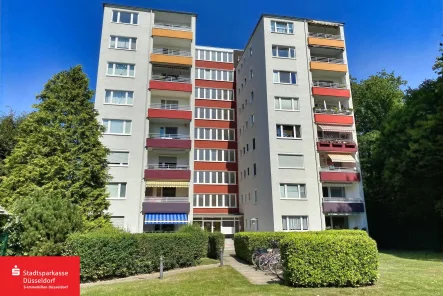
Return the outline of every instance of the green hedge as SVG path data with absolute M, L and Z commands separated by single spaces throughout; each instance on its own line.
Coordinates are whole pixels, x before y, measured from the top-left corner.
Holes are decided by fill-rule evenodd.
M 208 239 L 206 235 L 196 235 L 189 233 L 176 233 L 134 234 L 122 232 L 93 232 L 85 234 L 73 234 L 68 237 L 66 244 L 64 255 L 80 256 L 81 260 L 81 280 L 82 282 L 119 277 L 124 277 L 136 274 L 156 272 L 159 268 L 159 259 L 161 255 L 164 257 L 164 268 L 167 269 L 196 265 L 202 257 L 206 257 L 208 248 Z
M 222 247 L 224 251 L 225 237 L 221 232 L 215 232 L 213 233 L 209 233 L 208 238 L 208 250 L 207 255 L 209 258 L 218 259 L 220 258 L 220 250 Z
M 298 232 L 239 232 L 234 235 L 234 244 L 235 248 L 236 256 L 250 263 L 253 252 L 258 248 L 272 248 L 271 242 L 275 240 L 275 241 L 279 241 L 284 238 L 289 236 L 298 235 L 306 235 L 310 234 L 319 235 L 347 235 L 369 237 L 365 231 L 357 230 L 329 230 L 325 231 L 320 231 Z
M 368 236 L 360 235 L 349 235 L 349 233 L 339 233 L 336 235 L 329 235 L 327 231 L 320 235 L 313 233 L 287 236 L 280 241 L 280 247 L 284 271 L 285 282 L 290 285 L 304 287 L 328 287 L 359 286 L 372 284 L 378 279 L 378 262 L 377 247 L 375 241 Z

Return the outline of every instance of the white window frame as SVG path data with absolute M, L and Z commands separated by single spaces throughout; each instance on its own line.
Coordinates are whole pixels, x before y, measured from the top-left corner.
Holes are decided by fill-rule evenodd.
M 279 191 L 280 199 L 285 200 L 307 200 L 307 191 L 306 184 L 296 183 L 280 183 L 279 186 Z M 299 195 L 298 197 L 287 197 L 288 195 L 288 186 L 297 186 Z M 305 188 L 305 197 L 301 197 L 301 186 L 304 186 Z M 284 191 L 285 196 L 281 196 L 281 192 L 280 188 L 283 184 L 285 190 Z
M 127 167 L 129 166 L 130 158 L 130 152 L 126 150 L 111 150 L 110 153 L 114 152 L 121 153 L 127 153 L 128 155 L 128 163 L 126 164 L 109 164 L 108 162 L 108 166 L 111 167 Z
M 300 101 L 299 98 L 291 97 L 274 97 L 274 106 L 275 110 L 282 111 L 287 111 L 292 112 L 294 111 L 299 112 L 300 110 L 299 106 Z M 292 100 L 291 103 L 292 109 L 282 109 L 282 99 L 285 100 Z M 275 108 L 275 101 L 278 100 L 278 108 Z M 295 105 L 297 105 L 298 105 L 298 109 L 295 109 Z M 295 103 L 296 101 L 296 104 Z
M 254 91 L 251 91 L 250 93 L 250 97 L 249 98 L 250 104 L 252 104 L 254 100 Z
M 272 33 L 285 34 L 294 34 L 294 25 L 292 22 L 288 22 L 272 20 L 271 23 L 271 31 Z M 280 33 L 277 28 L 277 23 L 284 24 L 286 25 L 286 28 L 284 32 L 280 31 Z
M 255 114 L 251 114 L 250 117 L 250 127 L 252 128 L 255 124 Z
M 282 155 L 293 156 L 302 156 L 303 158 L 303 166 L 301 167 L 292 167 L 284 166 L 280 166 L 280 163 L 278 163 L 280 169 L 305 169 L 304 164 L 304 154 L 290 153 L 278 153 L 278 156 Z
M 132 100 L 134 100 L 134 91 L 118 90 L 105 89 L 104 105 L 109 105 L 126 106 L 133 106 L 133 103 L 129 104 L 128 103 L 129 93 L 132 93 Z M 112 100 L 114 92 L 118 92 L 117 91 L 121 92 L 125 92 L 125 104 L 123 104 L 113 103 Z M 106 100 L 107 91 L 108 92 L 110 92 L 111 96 L 111 102 L 107 103 Z
M 219 51 L 210 50 L 197 48 L 196 51 L 196 55 L 195 55 L 197 60 L 213 61 L 214 62 L 232 63 L 233 61 L 233 52 Z M 215 56 L 215 60 L 211 57 Z M 220 57 L 219 59 L 219 55 L 220 53 Z
M 204 68 L 196 68 L 196 79 L 205 80 L 220 81 L 233 82 L 234 72 L 235 71 L 229 70 L 216 69 Z M 224 79 L 224 74 L 226 71 L 226 78 L 228 79 Z
M 296 59 L 296 54 L 295 47 L 291 46 L 276 45 L 272 45 L 272 57 L 276 58 L 289 59 Z M 280 49 L 287 48 L 289 52 L 288 57 L 280 56 L 278 54 L 279 47 Z M 274 55 L 274 46 L 276 49 L 276 55 Z M 293 56 L 291 56 L 291 49 L 293 53 Z
M 117 189 L 119 196 L 121 192 L 121 188 L 122 184 L 125 184 L 125 196 L 123 197 L 120 196 L 116 197 L 112 197 L 110 196 L 106 199 L 113 200 L 123 200 L 127 198 L 127 183 L 125 182 L 110 182 L 106 185 L 113 185 L 117 184 Z
M 109 48 L 112 49 L 123 50 L 132 51 L 136 51 L 137 49 L 137 41 L 136 43 L 137 38 L 135 37 L 131 37 L 121 36 L 111 35 L 109 39 Z M 129 40 L 129 48 L 121 48 L 117 47 L 119 37 L 120 38 L 128 38 Z M 112 38 L 115 38 L 114 45 L 114 47 L 113 48 L 111 44 L 112 42 Z M 135 47 L 136 48 L 132 49 L 132 44 L 135 39 Z
M 194 179 L 194 184 L 205 184 L 224 185 L 235 185 L 237 184 L 236 179 L 236 172 L 234 171 L 194 171 L 195 178 Z M 212 182 L 213 176 L 214 173 L 215 175 L 215 183 Z M 230 182 L 232 175 L 234 178 L 234 183 Z M 206 177 L 206 176 L 208 176 L 209 183 L 205 181 Z M 219 180 L 220 173 L 222 173 L 221 176 L 221 180 Z
M 132 120 L 120 119 L 115 119 L 103 118 L 102 121 L 102 125 L 105 126 L 106 130 L 110 130 L 111 121 L 123 121 L 123 133 L 118 133 L 104 132 L 104 135 L 115 135 L 126 136 L 130 136 L 132 133 Z M 129 121 L 130 123 L 130 129 L 129 133 L 125 133 L 126 127 L 126 126 Z M 105 121 L 108 121 L 108 126 L 105 125 Z
M 323 198 L 346 198 L 346 188 L 344 187 L 337 186 L 322 186 L 322 188 L 323 190 L 323 187 L 326 187 L 328 190 L 328 195 L 327 197 L 323 196 Z M 336 197 L 332 197 L 331 190 L 331 188 L 342 188 L 343 190 L 344 196 Z
M 198 99 L 218 100 L 221 101 L 234 101 L 233 90 L 231 89 L 223 89 L 211 88 L 199 87 L 195 87 L 195 98 Z M 204 96 L 202 97 L 201 98 L 200 93 L 202 88 Z M 215 97 L 213 97 L 213 91 L 215 91 Z M 209 94 L 209 96 L 206 95 Z M 220 97 L 221 99 L 218 98 Z
M 254 189 L 254 197 L 253 204 L 258 204 L 258 190 L 256 189 Z
M 130 64 L 114 62 L 107 62 L 106 75 L 107 76 L 117 77 L 121 77 L 134 78 L 136 74 L 136 69 L 135 64 Z M 116 65 L 118 64 L 125 65 L 129 66 L 127 68 L 126 75 L 117 75 L 115 74 L 116 70 Z M 108 74 L 109 64 L 113 64 L 112 73 L 113 74 Z M 134 68 L 134 75 L 132 76 L 128 75 L 130 74 L 130 67 L 133 66 Z
M 213 120 L 228 121 L 235 121 L 235 109 L 223 108 L 217 108 L 199 107 L 195 107 L 195 119 Z M 227 112 L 227 118 L 225 118 L 225 110 L 229 110 Z M 203 117 L 200 116 L 203 109 Z M 220 114 L 218 110 L 222 110 Z M 220 117 L 218 116 L 221 115 Z
M 209 193 L 206 193 L 202 194 L 194 194 L 193 203 L 193 207 L 196 208 L 237 208 L 237 195 L 235 194 L 227 194 Z M 212 196 L 216 195 L 216 203 L 217 204 L 213 205 L 212 200 Z M 210 196 L 208 200 L 210 204 L 206 205 L 206 196 Z M 202 196 L 203 198 L 202 203 L 200 206 L 199 197 Z M 220 206 L 219 201 L 219 196 L 222 196 L 222 203 Z M 225 198 L 227 195 L 228 197 L 228 205 L 226 205 Z
M 195 148 L 194 157 L 194 161 L 211 162 L 236 162 L 236 156 L 235 149 L 210 149 L 212 148 L 205 149 Z M 215 159 L 212 159 L 212 150 L 216 151 L 215 155 Z M 227 155 L 229 159 L 225 159 L 225 151 L 228 151 Z M 203 157 L 201 160 L 200 155 L 200 151 L 203 151 Z M 220 160 L 218 151 L 222 151 L 221 158 Z
M 274 70 L 273 71 L 273 83 L 278 84 L 293 85 L 297 85 L 297 72 L 292 71 Z M 289 73 L 290 80 L 292 80 L 288 83 L 289 82 L 281 82 L 280 75 L 281 72 L 285 72 Z M 278 81 L 275 80 L 275 74 L 277 74 Z M 291 81 L 293 80 L 293 75 L 294 73 L 295 81 Z
M 194 133 L 194 139 L 197 140 L 202 140 L 223 141 L 235 141 L 235 134 L 236 130 L 234 129 L 213 128 L 197 127 L 196 126 Z M 200 138 L 200 130 L 203 130 L 203 138 Z M 216 138 L 213 138 L 213 130 L 216 130 Z M 219 133 L 220 130 L 221 132 L 222 139 L 218 139 Z M 232 138 L 229 137 L 230 133 L 232 133 Z M 224 139 L 226 134 L 228 139 Z
M 113 12 L 111 16 L 111 22 L 120 24 L 133 25 L 138 25 L 138 18 L 139 14 L 134 12 L 118 10 L 113 10 Z M 121 12 L 131 14 L 131 19 L 130 23 L 126 23 L 120 22 L 120 13 L 123 13 Z M 117 21 L 115 22 L 113 21 L 114 15 L 114 13 L 118 13 L 117 17 Z M 134 23 L 134 15 L 137 15 L 137 23 Z
M 280 126 L 280 134 L 283 135 L 283 126 L 291 126 L 293 127 L 293 131 L 294 137 L 290 137 L 278 136 L 278 134 L 277 133 L 277 138 L 280 139 L 302 139 L 302 134 L 301 125 L 293 125 L 281 124 L 277 124 L 277 126 Z M 295 127 L 299 127 L 300 131 L 300 137 L 297 137 L 297 133 L 296 132 L 297 128 Z
M 281 216 L 282 222 L 282 231 L 288 232 L 303 231 L 309 231 L 309 216 L 287 215 L 283 215 Z M 290 230 L 289 227 L 289 218 L 295 218 L 300 219 L 301 230 Z M 306 229 L 303 229 L 303 218 L 306 218 Z M 283 218 L 286 217 L 286 221 L 287 225 L 286 224 L 286 229 L 284 229 L 285 227 L 283 224 Z

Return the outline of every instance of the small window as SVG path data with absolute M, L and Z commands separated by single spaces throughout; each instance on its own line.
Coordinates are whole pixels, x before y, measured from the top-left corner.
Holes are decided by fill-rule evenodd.
M 304 168 L 304 159 L 303 155 L 282 154 L 281 154 L 278 154 L 278 160 L 279 168 Z
M 289 47 L 285 46 L 273 45 L 272 48 L 272 55 L 273 57 L 288 58 L 295 58 L 295 47 Z
M 252 141 L 252 150 L 255 150 L 256 144 L 255 138 L 253 138 Z
M 301 126 L 299 125 L 292 126 L 288 125 L 277 125 L 277 137 L 280 138 L 301 139 Z
M 133 103 L 133 98 L 134 94 L 133 91 L 128 91 L 110 90 L 106 90 L 105 93 L 105 104 L 126 105 L 132 105 Z
M 114 10 L 113 13 L 112 21 L 118 23 L 130 24 L 137 25 L 138 23 L 138 14 L 136 13 L 127 12 L 119 11 Z
M 114 199 L 122 199 L 126 198 L 126 183 L 111 183 L 107 184 L 107 192 L 109 193 L 109 197 L 107 198 Z
M 124 37 L 120 36 L 111 36 L 110 39 L 110 48 L 121 49 L 132 50 L 136 50 L 136 42 L 137 38 Z
M 302 199 L 306 198 L 306 188 L 305 184 L 280 184 L 280 197 L 283 199 Z
M 256 163 L 254 163 L 253 166 L 253 175 L 256 176 L 257 174 L 257 170 Z
M 124 229 L 125 219 L 125 217 L 123 216 L 111 216 L 110 221 L 115 228 L 117 228 Z
M 123 120 L 107 119 L 103 119 L 103 124 L 105 128 L 105 134 L 127 135 L 131 134 L 132 121 L 128 120 Z
M 297 98 L 291 98 L 275 97 L 275 109 L 278 110 L 298 111 L 299 111 L 299 99 Z
M 253 69 L 250 69 L 249 74 L 249 80 L 252 80 L 253 76 Z
M 254 198 L 253 203 L 256 204 L 258 203 L 258 192 L 256 188 L 254 191 Z
M 250 104 L 252 104 L 254 100 L 254 94 L 253 90 L 250 94 Z
M 273 72 L 273 81 L 274 83 L 291 84 L 296 84 L 296 74 L 295 72 L 291 72 L 275 70 Z
M 282 229 L 285 231 L 307 231 L 308 229 L 308 217 L 306 216 L 282 216 Z
M 283 22 L 275 21 L 271 21 L 271 32 L 282 33 L 289 34 L 293 34 L 293 23 Z
M 109 154 L 107 159 L 110 166 L 128 166 L 129 162 L 129 152 L 113 151 L 112 150 Z
M 130 77 L 134 77 L 135 75 L 135 65 L 131 64 L 112 63 L 108 63 L 107 71 L 107 75 L 113 76 Z
M 249 55 L 252 56 L 252 47 L 250 47 L 249 51 Z

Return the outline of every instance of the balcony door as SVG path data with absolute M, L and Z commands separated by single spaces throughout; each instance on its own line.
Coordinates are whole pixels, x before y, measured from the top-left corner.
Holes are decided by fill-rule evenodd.
M 161 195 L 159 196 L 164 197 L 176 197 L 176 188 L 175 188 L 163 187 L 165 188 L 161 188 Z
M 179 101 L 177 100 L 161 100 L 161 109 L 165 109 L 176 110 L 178 109 Z
M 158 162 L 159 167 L 168 169 L 169 168 L 176 168 L 177 166 L 177 157 L 175 156 L 159 156 L 159 164 Z
M 178 127 L 160 127 L 160 136 L 163 138 L 176 138 L 178 133 Z

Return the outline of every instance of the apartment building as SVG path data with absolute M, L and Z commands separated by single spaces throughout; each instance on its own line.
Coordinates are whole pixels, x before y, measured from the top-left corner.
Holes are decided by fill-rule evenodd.
M 356 139 L 343 30 L 343 24 L 267 15 L 261 17 L 244 51 L 196 45 L 196 14 L 104 4 L 104 10 L 95 105 L 106 131 L 101 141 L 110 149 L 109 163 L 112 179 L 108 185 L 112 223 L 133 232 L 173 231 L 183 224 L 194 223 L 209 231 L 220 231 L 229 236 L 239 231 L 296 231 L 340 228 L 367 227 L 362 187 L 359 170 Z

